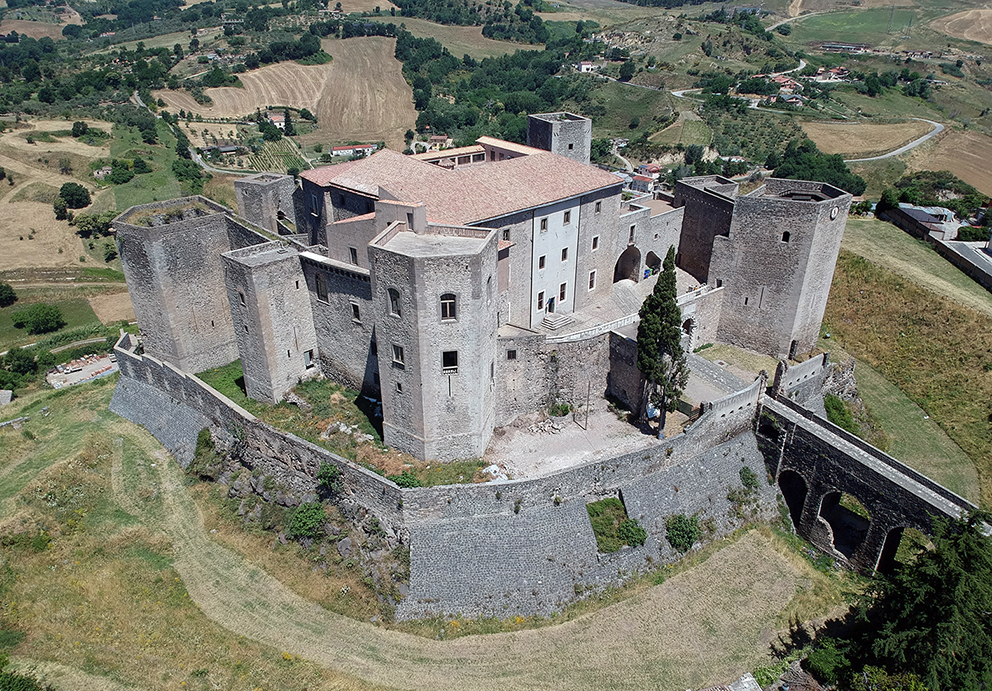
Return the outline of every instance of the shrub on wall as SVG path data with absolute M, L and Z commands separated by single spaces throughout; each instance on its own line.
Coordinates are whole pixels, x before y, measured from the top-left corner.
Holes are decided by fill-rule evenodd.
M 669 543 L 673 548 L 682 553 L 688 552 L 699 537 L 699 529 L 698 518 L 695 516 L 688 517 L 683 514 L 678 514 L 669 517 L 666 521 L 666 537 Z
M 647 537 L 647 533 L 638 523 L 635 519 L 628 519 L 624 505 L 619 499 L 611 497 L 597 502 L 587 504 L 587 509 L 596 539 L 598 551 L 605 553 L 616 552 L 625 545 L 636 547 L 643 545 Z
M 326 498 L 342 493 L 341 475 L 340 471 L 336 465 L 323 461 L 317 475 L 317 485 L 318 493 L 322 498 Z
M 293 513 L 289 523 L 289 533 L 292 538 L 314 538 L 319 534 L 326 520 L 326 516 L 323 506 L 317 502 L 308 502 L 300 505 Z

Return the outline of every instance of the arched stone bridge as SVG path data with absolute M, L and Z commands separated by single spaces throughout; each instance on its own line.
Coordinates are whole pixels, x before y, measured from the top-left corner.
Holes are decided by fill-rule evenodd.
M 935 518 L 956 518 L 977 507 L 961 497 L 791 400 L 773 388 L 773 394 L 762 397 L 756 420 L 756 436 L 768 470 L 781 489 L 798 533 L 820 549 L 862 572 L 885 571 L 891 568 L 904 529 L 911 528 L 932 535 Z M 868 512 L 867 518 L 841 504 L 843 493 L 855 497 Z

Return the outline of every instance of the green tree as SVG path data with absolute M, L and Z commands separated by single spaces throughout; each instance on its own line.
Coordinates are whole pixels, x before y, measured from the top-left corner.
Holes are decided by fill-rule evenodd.
M 69 182 L 62 185 L 59 192 L 59 197 L 65 200 L 67 207 L 73 209 L 83 208 L 87 206 L 91 203 L 90 193 L 87 189 L 78 183 Z
M 913 674 L 932 691 L 978 691 L 992 686 L 992 539 L 985 532 L 992 515 L 987 512 L 976 512 L 960 519 L 938 521 L 932 537 L 933 549 L 920 548 L 914 560 L 896 569 L 892 575 L 878 575 L 854 610 L 856 626 L 849 639 L 847 655 L 856 671 L 867 665 L 880 667 L 892 674 Z
M 88 130 L 88 126 L 86 122 L 78 121 L 73 123 L 71 133 L 74 138 L 79 138 L 86 134 Z
M 8 353 L 4 356 L 3 363 L 3 368 L 17 374 L 23 375 L 34 373 L 37 368 L 34 356 L 28 349 L 16 348 L 11 348 Z
M 619 71 L 619 77 L 620 81 L 629 81 L 634 75 L 636 71 L 636 67 L 633 61 L 628 60 L 622 64 Z
M 18 297 L 14 289 L 8 284 L 0 281 L 0 308 L 7 307 L 13 304 L 17 301 Z
M 56 220 L 66 220 L 68 212 L 66 201 L 61 197 L 57 197 L 53 203 L 53 207 Z
M 12 320 L 14 328 L 26 328 L 29 334 L 40 334 L 58 330 L 67 324 L 66 323 L 60 310 L 56 306 L 45 303 L 37 303 L 13 313 Z
M 641 398 L 640 419 L 645 422 L 649 400 L 660 410 L 658 436 L 663 439 L 667 413 L 675 410 L 678 399 L 688 382 L 689 370 L 685 354 L 681 345 L 681 312 L 676 302 L 677 294 L 674 247 L 670 247 L 663 264 L 663 270 L 652 293 L 645 300 L 640 310 L 640 321 L 637 333 L 637 355 L 638 367 L 644 380 L 644 387 Z
M 284 136 L 295 136 L 295 128 L 292 121 L 291 114 L 290 110 L 288 108 L 284 110 Z

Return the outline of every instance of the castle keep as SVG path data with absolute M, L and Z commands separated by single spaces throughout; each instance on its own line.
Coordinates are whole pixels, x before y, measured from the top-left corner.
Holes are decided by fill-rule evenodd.
M 624 199 L 621 179 L 588 164 L 592 128 L 588 120 L 565 112 L 530 116 L 529 147 L 482 136 L 472 147 L 408 156 L 385 150 L 364 159 L 302 172 L 299 186 L 286 176 L 261 174 L 235 182 L 241 216 L 201 197 L 134 207 L 115 221 L 122 262 L 148 354 L 192 373 L 241 359 L 249 397 L 277 403 L 298 380 L 322 374 L 382 402 L 384 442 L 419 458 L 445 460 L 482 456 L 496 427 L 587 390 L 635 402 L 638 377 L 610 361 L 624 328 L 632 324 L 669 247 L 677 251 L 686 346 L 721 340 L 781 357 L 809 351 L 815 345 L 851 196 L 826 184 L 772 179 L 744 196 L 735 182 L 716 176 L 682 180 L 673 197 Z

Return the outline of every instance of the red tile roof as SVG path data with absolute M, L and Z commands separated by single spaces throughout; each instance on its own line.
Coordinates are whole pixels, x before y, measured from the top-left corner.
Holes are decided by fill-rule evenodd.
M 386 149 L 364 159 L 302 172 L 301 177 L 320 186 L 334 186 L 371 196 L 426 204 L 430 221 L 439 223 L 464 224 L 478 222 L 622 184 L 622 180 L 597 168 L 552 153 L 515 144 L 499 142 L 498 147 L 523 151 L 529 154 L 507 160 L 450 170 Z

